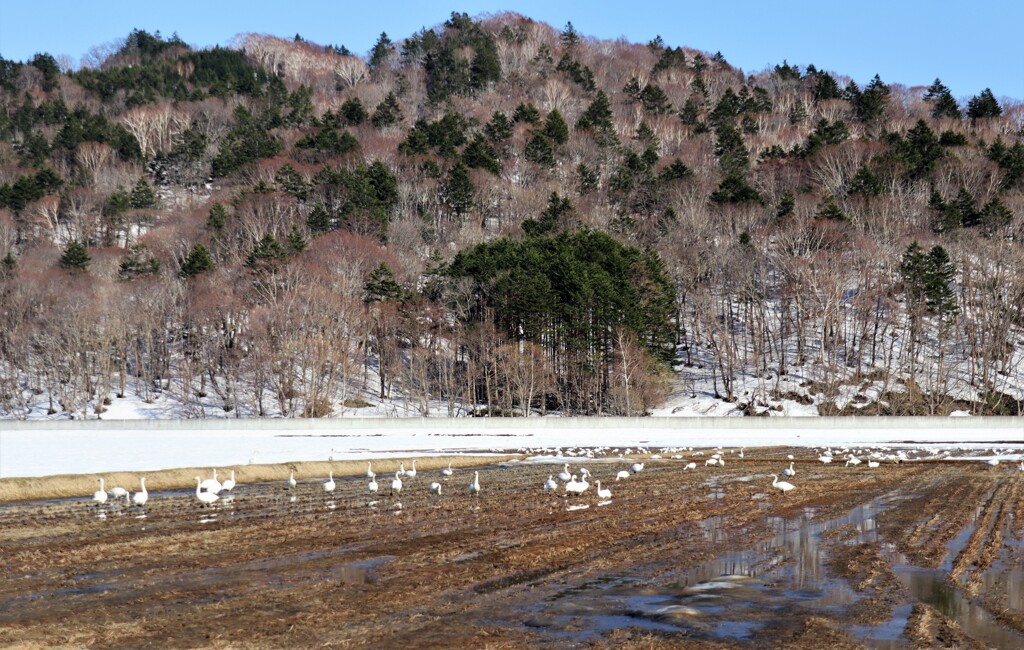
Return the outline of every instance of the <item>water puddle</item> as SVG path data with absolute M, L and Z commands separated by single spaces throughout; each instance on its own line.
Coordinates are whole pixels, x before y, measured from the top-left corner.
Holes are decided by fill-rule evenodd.
M 685 631 L 693 639 L 753 641 L 766 623 L 797 611 L 841 614 L 863 597 L 845 580 L 829 575 L 826 569 L 828 556 L 822 534 L 832 529 L 847 528 L 842 543 L 853 544 L 881 542 L 875 517 L 893 503 L 893 498 L 881 498 L 856 507 L 840 517 L 822 521 L 814 509 L 806 509 L 796 518 L 767 517 L 765 521 L 774 536 L 749 550 L 728 553 L 705 564 L 679 571 L 653 585 L 649 581 L 626 576 L 604 578 L 558 592 L 540 605 L 528 619 L 528 625 L 581 642 L 597 640 L 606 631 L 622 628 Z M 898 605 L 891 619 L 881 625 L 850 627 L 851 634 L 872 648 L 905 648 L 909 645 L 902 635 L 914 603 L 925 602 L 959 623 L 968 635 L 991 647 L 1024 647 L 1024 636 L 1001 627 L 982 607 L 971 602 L 944 579 L 955 556 L 971 537 L 972 525 L 951 541 L 945 563 L 937 569 L 914 567 L 885 544 L 883 550 L 913 600 Z M 985 578 L 985 587 L 1007 590 L 1009 608 L 1024 608 L 1024 566 L 1019 561 L 1020 545 L 1009 543 L 1000 561 L 1013 563 L 1008 571 L 991 571 Z M 700 522 L 702 536 L 711 543 L 727 542 L 730 533 L 722 517 L 712 517 Z M 718 487 L 713 478 L 709 487 Z

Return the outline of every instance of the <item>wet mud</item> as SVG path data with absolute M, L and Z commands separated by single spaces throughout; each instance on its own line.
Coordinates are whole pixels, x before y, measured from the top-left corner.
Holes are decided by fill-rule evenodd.
M 578 497 L 544 490 L 544 483 L 561 465 L 513 463 L 478 468 L 481 496 L 468 495 L 473 470 L 458 469 L 450 479 L 433 470 L 404 481 L 401 493 L 388 494 L 392 476 L 378 475 L 379 493 L 368 493 L 365 479 L 335 478 L 337 489 L 327 495 L 320 480 L 307 480 L 290 490 L 282 483 L 241 485 L 210 508 L 201 507 L 191 491 L 151 493 L 146 509 L 109 503 L 100 510 L 86 498 L 0 505 L 0 647 L 448 647 L 924 648 L 1024 647 L 1024 474 L 975 462 L 887 462 L 876 468 L 822 465 L 809 450 L 747 449 L 743 459 L 727 452 L 725 467 L 704 467 L 704 456 L 647 459 L 643 470 L 617 482 L 614 475 L 633 461 L 569 461 L 572 471 L 589 468 L 591 487 Z M 769 477 L 788 465 L 787 454 L 795 455 L 794 489 L 783 495 Z M 595 480 L 613 492 L 610 500 L 597 498 Z M 439 497 L 426 487 L 435 480 L 443 485 Z

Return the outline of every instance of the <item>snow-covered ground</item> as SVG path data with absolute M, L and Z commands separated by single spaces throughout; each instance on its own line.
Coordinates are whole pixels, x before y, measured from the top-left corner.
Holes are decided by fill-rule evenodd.
M 483 418 L 325 419 L 321 420 L 244 420 L 21 422 L 0 424 L 0 478 L 114 471 L 140 471 L 193 466 L 217 466 L 280 462 L 512 450 L 531 455 L 559 455 L 575 447 L 608 447 L 627 455 L 642 447 L 654 454 L 663 448 L 752 447 L 782 445 L 811 447 L 924 446 L 947 449 L 956 455 L 963 449 L 1017 461 L 1024 452 L 1024 418 L 802 418 L 798 420 L 775 418 Z

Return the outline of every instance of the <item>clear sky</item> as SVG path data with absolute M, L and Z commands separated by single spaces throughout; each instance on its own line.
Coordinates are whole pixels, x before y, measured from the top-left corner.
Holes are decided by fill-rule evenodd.
M 423 27 L 439 25 L 455 10 L 475 15 L 511 10 L 562 29 L 569 20 L 581 34 L 600 38 L 619 38 L 645 43 L 660 33 L 666 44 L 722 52 L 728 61 L 750 73 L 786 60 L 803 67 L 812 62 L 819 68 L 850 76 L 863 86 L 877 72 L 885 82 L 910 86 L 929 85 L 937 76 L 962 100 L 990 87 L 996 96 L 1024 99 L 1024 55 L 1019 34 L 1024 24 L 1024 1 L 1018 0 L 726 0 L 633 0 L 609 2 L 573 0 L 462 0 L 455 2 L 400 0 L 350 2 L 346 0 L 252 0 L 236 3 L 217 0 L 51 0 L 47 2 L 5 2 L 0 17 L 0 56 L 24 61 L 37 52 L 70 55 L 75 62 L 92 47 L 123 37 L 133 28 L 178 35 L 193 46 L 225 45 L 238 33 L 257 32 L 292 38 L 296 33 L 315 43 L 343 45 L 364 55 L 383 30 L 396 42 Z

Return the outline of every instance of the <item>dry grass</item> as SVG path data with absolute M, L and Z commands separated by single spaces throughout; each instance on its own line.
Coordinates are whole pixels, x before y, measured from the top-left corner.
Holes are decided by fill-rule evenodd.
M 192 467 L 143 472 L 111 472 L 107 473 L 0 479 L 0 502 L 11 502 L 58 498 L 91 496 L 98 488 L 98 480 L 103 477 L 107 491 L 114 486 L 120 486 L 133 492 L 139 489 L 139 478 L 146 477 L 146 489 L 151 492 L 182 489 L 195 486 L 195 477 L 207 478 L 211 476 L 211 467 Z M 336 477 L 363 475 L 367 468 L 367 460 L 340 460 L 223 466 L 217 467 L 219 479 L 225 480 L 234 469 L 238 484 L 260 482 L 285 481 L 293 469 L 298 480 L 326 477 L 331 470 Z M 450 462 L 453 467 L 479 466 L 512 459 L 516 456 L 458 456 L 415 457 L 417 470 L 430 471 L 447 467 Z M 374 472 L 382 476 L 397 471 L 401 464 L 410 470 L 413 458 L 370 459 Z

